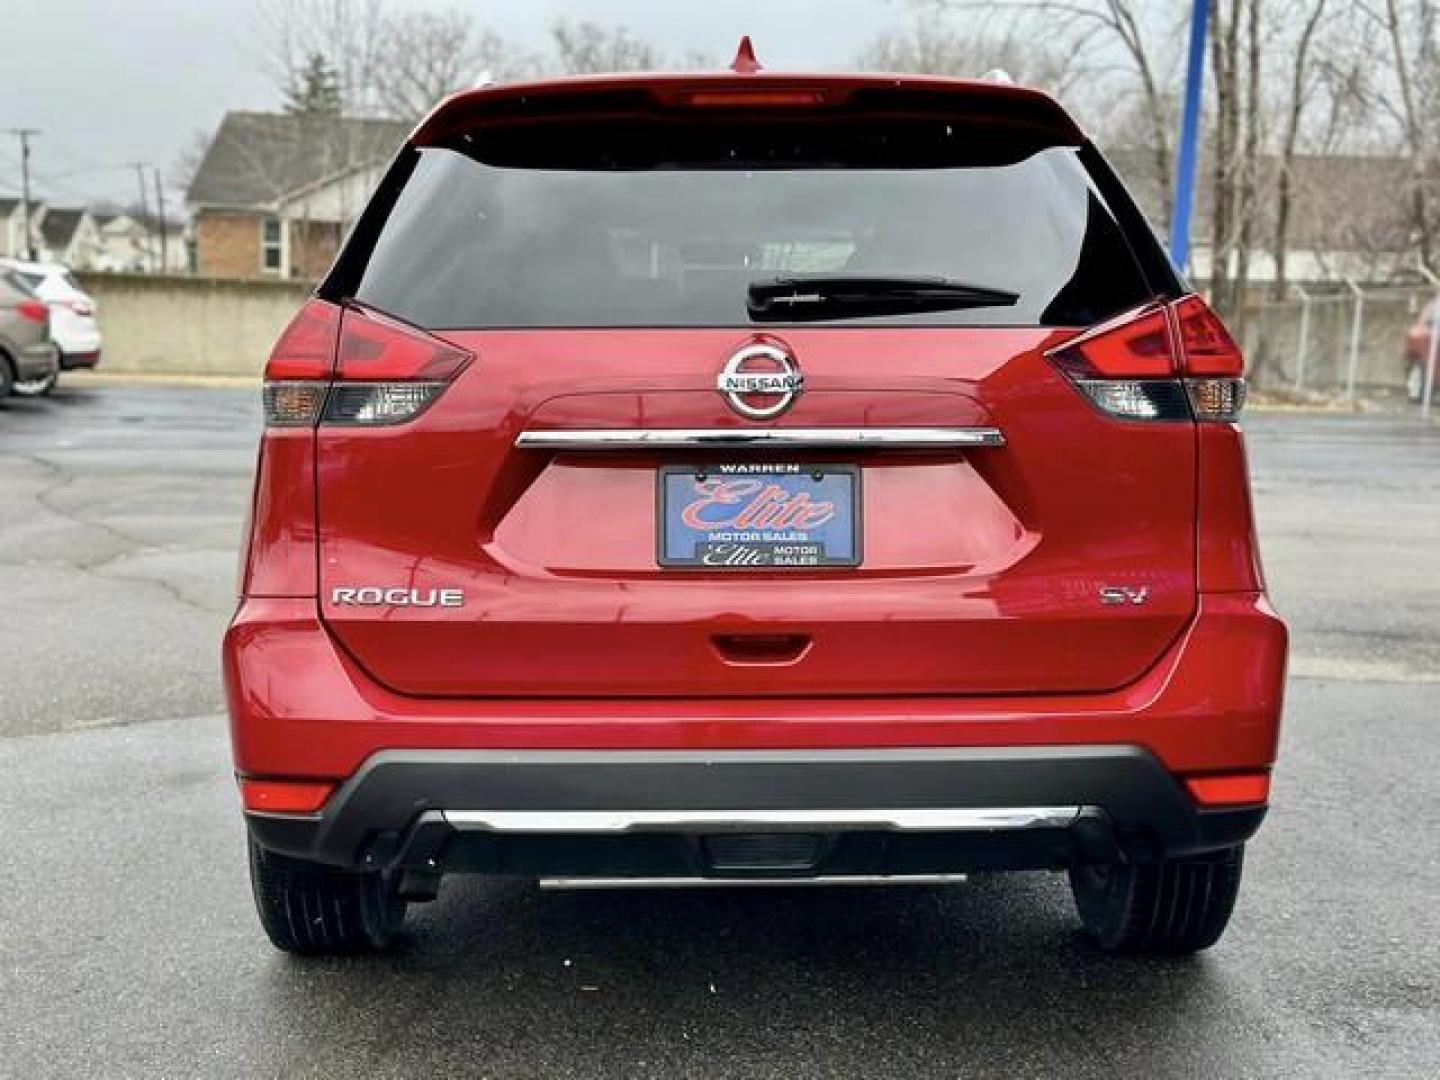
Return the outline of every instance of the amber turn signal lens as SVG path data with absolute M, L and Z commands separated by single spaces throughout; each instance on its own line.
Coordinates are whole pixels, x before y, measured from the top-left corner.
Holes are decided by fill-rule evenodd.
M 1233 422 L 1238 420 L 1246 398 L 1246 381 L 1242 378 L 1187 378 L 1185 382 L 1193 414 L 1197 420 L 1216 422 Z
M 267 426 L 276 427 L 289 427 L 312 426 L 318 421 L 330 384 L 323 382 L 280 381 L 265 383 L 262 391 L 264 419 Z

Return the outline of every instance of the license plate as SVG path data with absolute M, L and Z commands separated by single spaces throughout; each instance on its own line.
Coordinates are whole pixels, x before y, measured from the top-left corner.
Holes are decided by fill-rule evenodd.
M 856 566 L 860 561 L 860 470 L 852 465 L 734 464 L 710 466 L 664 466 L 658 471 L 659 565 L 713 569 L 791 568 Z

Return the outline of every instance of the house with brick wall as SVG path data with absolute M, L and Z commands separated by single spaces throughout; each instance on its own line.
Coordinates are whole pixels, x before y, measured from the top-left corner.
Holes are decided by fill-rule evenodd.
M 226 115 L 206 150 L 187 191 L 195 272 L 205 276 L 246 279 L 313 280 L 323 274 L 368 196 L 409 131 L 410 124 L 390 120 L 234 111 Z

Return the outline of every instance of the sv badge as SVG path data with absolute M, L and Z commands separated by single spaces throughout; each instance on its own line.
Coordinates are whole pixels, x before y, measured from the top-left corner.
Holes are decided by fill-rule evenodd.
M 1100 587 L 1099 594 L 1101 603 L 1105 605 L 1142 605 L 1148 602 L 1149 596 L 1148 586 L 1141 586 L 1137 588 L 1114 586 Z

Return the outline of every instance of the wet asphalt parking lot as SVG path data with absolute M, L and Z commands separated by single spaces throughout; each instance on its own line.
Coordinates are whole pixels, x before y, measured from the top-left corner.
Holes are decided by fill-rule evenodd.
M 1272 816 L 1252 846 L 1236 918 L 1220 946 L 1198 959 L 1170 962 L 1109 959 L 1083 942 L 1061 877 L 1018 874 L 944 888 L 542 893 L 524 884 L 453 878 L 437 902 L 412 912 L 408 942 L 393 957 L 299 962 L 271 950 L 252 915 L 221 709 L 217 642 L 233 602 L 235 547 L 249 490 L 258 420 L 255 391 L 94 385 L 76 380 L 48 401 L 16 401 L 0 409 L 0 995 L 0 1076 L 1051 1077 L 1432 1077 L 1440 1075 L 1440 432 L 1399 417 L 1256 415 L 1248 423 L 1263 548 L 1274 599 L 1293 627 L 1292 679 Z

